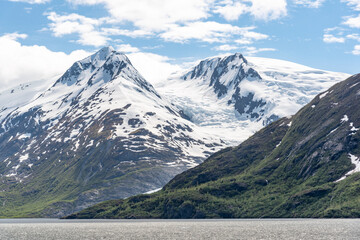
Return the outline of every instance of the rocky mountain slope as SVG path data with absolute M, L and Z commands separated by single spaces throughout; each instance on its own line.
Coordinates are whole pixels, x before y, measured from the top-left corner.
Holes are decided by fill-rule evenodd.
M 236 53 L 236 54 L 202 60 L 195 66 L 187 70 L 176 73 L 166 82 L 154 83 L 160 94 L 167 97 L 174 104 L 181 107 L 193 122 L 212 132 L 221 136 L 232 145 L 236 145 L 245 140 L 261 128 L 277 119 L 294 114 L 302 107 L 309 102 L 318 94 L 324 91 L 336 83 L 345 79 L 351 75 L 315 69 L 286 61 L 272 59 L 249 57 Z
M 161 187 L 177 174 L 200 163 L 205 157 L 224 146 L 221 140 L 204 131 L 188 120 L 181 110 L 173 106 L 159 95 L 150 83 L 145 80 L 132 65 L 128 58 L 110 47 L 106 47 L 89 57 L 75 63 L 65 73 L 45 91 L 40 94 L 30 90 L 31 86 L 20 87 L 18 96 L 24 96 L 9 107 L 3 107 L 0 116 L 0 211 L 0 216 L 14 217 L 19 216 L 62 216 L 107 199 L 124 198 Z
M 360 217 L 360 116 L 360 74 L 351 77 L 335 85 L 328 90 L 316 96 L 312 101 L 291 117 L 286 117 L 272 123 L 255 134 L 237 147 L 224 149 L 216 153 L 198 166 L 178 175 L 160 191 L 152 194 L 140 195 L 123 200 L 115 200 L 102 203 L 70 216 L 70 218 L 207 218 L 249 217 L 253 218 L 264 217 Z

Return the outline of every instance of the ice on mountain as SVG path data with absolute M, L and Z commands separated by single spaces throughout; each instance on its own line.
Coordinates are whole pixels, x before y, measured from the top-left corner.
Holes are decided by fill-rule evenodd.
M 352 88 L 359 84 L 360 82 L 358 82 L 354 84 L 349 87 L 350 88 Z
M 319 95 L 319 99 L 321 99 L 326 96 L 329 92 L 327 91 Z
M 29 154 L 27 154 L 20 156 L 19 159 L 20 163 L 29 159 Z
M 156 87 L 161 94 L 166 96 L 170 101 L 180 108 L 196 123 L 215 135 L 223 136 L 226 142 L 233 144 L 243 141 L 266 124 L 277 119 L 294 113 L 318 94 L 337 82 L 346 78 L 350 75 L 313 69 L 302 65 L 280 60 L 251 57 L 240 59 L 239 54 L 210 58 L 202 61 L 192 69 L 173 74 L 166 83 L 157 83 Z M 236 88 L 239 88 L 238 99 L 231 97 L 236 95 Z M 237 77 L 236 73 L 243 77 Z M 238 107 L 234 107 L 237 101 Z M 216 81 L 220 84 L 215 86 Z
M 31 134 L 29 133 L 24 133 L 26 134 L 21 134 L 18 138 L 20 141 L 22 139 L 31 138 Z
M 349 121 L 349 119 L 347 115 L 344 115 L 342 119 L 340 121 L 341 123 Z
M 351 135 L 355 135 L 356 133 L 359 129 L 360 128 L 356 128 L 353 123 L 352 121 L 349 125 L 351 127 L 350 131 L 352 132 Z

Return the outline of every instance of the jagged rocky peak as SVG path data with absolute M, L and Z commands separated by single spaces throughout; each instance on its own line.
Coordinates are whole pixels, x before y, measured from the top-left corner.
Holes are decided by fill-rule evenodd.
M 88 57 L 74 63 L 55 84 L 54 86 L 59 83 L 68 84 L 66 85 L 80 84 L 84 79 L 91 80 L 96 77 L 96 75 L 105 81 L 111 80 L 117 76 L 120 72 L 128 66 L 131 66 L 131 71 L 136 71 L 132 66 L 130 61 L 125 54 L 116 51 L 110 46 L 101 49 L 97 52 Z M 93 81 L 88 81 L 87 84 L 93 84 Z M 102 72 L 101 76 L 98 74 Z M 106 73 L 105 76 L 103 73 Z
M 199 84 L 208 85 L 215 94 L 218 99 L 224 100 L 230 106 L 234 106 L 235 110 L 239 113 L 239 118 L 243 120 L 251 119 L 257 121 L 264 120 L 264 123 L 270 122 L 279 117 L 273 116 L 265 117 L 268 108 L 267 101 L 254 92 L 249 90 L 249 82 L 262 82 L 262 78 L 258 72 L 250 65 L 245 57 L 240 53 L 235 53 L 235 54 L 223 57 L 217 57 L 201 61 L 200 63 L 184 75 L 183 75 L 182 79 L 188 81 L 192 80 Z M 248 83 L 243 83 L 246 79 Z
M 104 47 L 94 54 L 89 57 L 93 60 L 97 58 L 97 59 L 102 60 L 106 60 L 108 56 L 109 56 L 113 53 L 116 52 L 113 47 L 109 46 L 108 47 Z
M 181 111 L 159 95 L 152 85 L 146 81 L 132 65 L 126 56 L 107 47 L 76 63 L 52 86 L 41 92 L 40 96 L 20 107 L 12 110 L 0 123 L 0 189 L 7 189 L 6 196 L 16 195 L 16 205 L 22 207 L 27 204 L 32 204 L 40 199 L 55 199 L 59 202 L 50 201 L 42 205 L 44 209 L 37 213 L 40 216 L 62 216 L 66 212 L 70 212 L 104 200 L 122 198 L 160 188 L 176 174 L 198 164 L 207 156 L 224 146 L 224 142 L 219 137 L 205 131 L 186 119 Z M 52 192 L 44 191 L 52 181 L 57 191 Z M 21 191 L 14 190 L 18 184 L 23 184 L 25 193 L 20 198 Z M 29 202 L 27 197 L 34 199 Z M 0 209 L 0 216 L 4 210 Z
M 202 61 L 190 71 L 182 77 L 185 80 L 199 78 L 207 78 L 211 77 L 213 79 L 222 75 L 230 71 L 235 72 L 232 76 L 234 78 L 238 77 L 242 78 L 246 77 L 261 78 L 259 74 L 252 68 L 248 66 L 248 62 L 244 56 L 240 53 L 236 53 L 229 56 L 222 57 L 218 57 L 206 59 Z M 228 80 L 228 84 L 232 83 Z
M 184 80 L 188 80 L 192 79 L 203 82 L 207 84 L 212 87 L 218 98 L 220 98 L 229 93 L 237 87 L 242 80 L 246 79 L 251 80 L 255 79 L 260 80 L 262 79 L 259 73 L 254 69 L 248 65 L 248 61 L 245 58 L 241 53 L 236 53 L 229 56 L 221 57 L 217 57 L 201 61 L 200 63 L 188 72 L 181 78 Z

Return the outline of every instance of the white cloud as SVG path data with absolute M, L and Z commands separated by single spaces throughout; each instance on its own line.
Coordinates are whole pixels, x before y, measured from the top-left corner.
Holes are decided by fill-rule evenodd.
M 104 36 L 117 35 L 122 35 L 132 37 L 138 37 L 157 36 L 167 41 L 179 42 L 183 43 L 191 39 L 206 42 L 224 42 L 235 35 L 239 35 L 237 32 L 239 27 L 208 20 L 214 13 L 218 13 L 227 20 L 236 20 L 241 14 L 246 13 L 251 15 L 260 20 L 273 20 L 287 15 L 286 0 L 274 0 L 270 1 L 258 0 L 195 0 L 151 0 L 139 0 L 135 1 L 121 0 L 66 0 L 74 5 L 91 5 L 100 4 L 104 6 L 110 14 L 106 21 L 107 24 L 113 24 L 113 26 L 108 28 L 102 28 L 99 30 Z M 124 30 L 117 27 L 123 24 L 133 25 L 133 30 Z M 244 42 L 253 42 L 256 38 L 249 37 L 241 40 Z
M 306 7 L 313 8 L 318 8 L 327 0 L 294 0 L 295 4 L 302 5 Z
M 252 31 L 256 27 L 246 27 L 242 28 L 228 24 L 224 24 L 211 21 L 207 22 L 194 22 L 187 24 L 183 26 L 175 26 L 170 30 L 161 34 L 160 33 L 160 37 L 167 41 L 179 42 L 183 43 L 191 39 L 212 43 L 217 42 L 228 42 L 231 36 L 240 36 L 244 39 L 251 41 L 256 40 L 265 39 L 269 36 L 259 33 Z
M 76 42 L 83 45 L 93 46 L 98 47 L 106 45 L 111 40 L 110 36 L 120 35 L 130 37 L 146 37 L 152 35 L 152 33 L 148 31 L 137 29 L 139 30 L 134 30 L 122 29 L 111 27 L 101 27 L 105 24 L 113 21 L 108 18 L 102 18 L 98 19 L 90 18 L 74 13 L 66 15 L 60 15 L 54 12 L 49 12 L 51 13 L 46 13 L 48 19 L 52 22 L 49 24 L 49 28 L 53 33 L 53 35 L 57 37 L 61 37 L 65 35 L 73 34 L 77 34 L 79 38 Z
M 360 28 L 360 14 L 356 17 L 346 17 L 346 21 L 343 22 L 343 24 L 347 25 L 352 28 Z
M 163 39 L 167 41 L 180 42 L 184 42 L 191 39 L 194 39 L 212 43 L 213 42 L 224 42 L 226 38 L 241 31 L 241 28 L 228 24 L 223 24 L 216 22 L 210 21 L 212 22 L 194 22 L 187 24 L 183 26 L 175 26 L 168 31 L 161 34 L 160 35 Z
M 225 44 L 226 45 L 222 45 L 214 47 L 213 49 L 217 51 L 231 51 L 239 48 L 236 46 Z
M 66 0 L 70 3 L 82 5 L 104 4 L 105 7 L 111 15 L 114 21 L 122 22 L 127 21 L 132 23 L 140 29 L 150 31 L 163 31 L 169 29 L 174 24 L 185 23 L 191 21 L 195 21 L 207 18 L 209 14 L 210 7 L 214 0 L 168 0 L 138 0 L 134 1 L 124 0 Z
M 249 39 L 243 38 L 239 39 L 236 39 L 234 42 L 241 45 L 249 45 L 253 43 L 253 41 Z
M 117 45 L 116 47 L 117 51 L 123 52 L 126 53 L 133 53 L 141 51 L 138 48 L 134 47 L 129 44 L 120 44 L 122 45 Z
M 248 13 L 255 17 L 255 19 L 268 21 L 277 19 L 283 17 L 287 15 L 287 4 L 286 0 L 273 0 L 269 1 L 263 0 L 226 0 L 221 2 L 216 6 L 214 12 L 219 14 L 229 21 L 236 20 L 242 15 Z
M 50 0 L 10 0 L 8 1 L 17 2 L 23 2 L 31 4 L 41 4 L 46 3 L 52 1 Z
M 15 41 L 19 39 L 25 39 L 29 36 L 26 34 L 20 34 L 16 32 L 12 33 L 9 33 L 2 36 L 1 37 L 1 38 Z
M 102 28 L 101 31 L 106 35 L 120 35 L 134 38 L 139 37 L 145 37 L 153 35 L 151 34 L 153 33 L 148 31 L 142 30 L 131 30 L 131 31 L 127 29 L 109 28 Z
M 272 48 L 264 48 L 248 47 L 243 47 L 244 51 L 244 55 L 251 56 L 253 56 L 257 54 L 257 53 L 269 51 L 276 51 L 276 49 Z
M 346 38 L 358 41 L 359 43 L 360 41 L 360 35 L 358 34 L 354 34 L 356 33 L 352 34 L 348 34 L 346 37 Z
M 222 6 L 217 6 L 214 11 L 214 12 L 219 14 L 229 21 L 237 20 L 241 15 L 246 13 L 250 10 L 249 9 L 248 5 L 245 4 L 240 2 L 232 1 L 224 1 Z
M 340 0 L 343 2 L 347 3 L 347 5 L 351 6 L 354 10 L 359 11 L 360 11 L 360 0 Z
M 252 2 L 252 5 L 250 9 L 250 12 L 256 19 L 268 21 L 269 20 L 274 20 L 283 17 L 287 15 L 287 4 L 286 0 L 270 0 L 272 1 L 266 0 L 248 0 Z
M 44 79 L 48 79 L 61 74 L 76 61 L 89 55 L 89 53 L 81 50 L 75 51 L 69 54 L 66 54 L 62 52 L 54 52 L 43 46 L 34 45 L 30 46 L 22 45 L 18 40 L 27 36 L 23 34 L 13 33 L 0 36 L 0 67 L 0 85 L 5 88 L 17 84 Z
M 164 81 L 168 78 L 171 73 L 181 70 L 182 68 L 178 65 L 170 63 L 171 59 L 167 57 L 156 54 L 143 52 L 138 52 L 134 53 L 131 53 L 127 55 L 135 68 L 141 73 L 143 77 L 151 83 L 156 84 L 160 83 Z
M 323 37 L 323 41 L 326 43 L 343 43 L 345 42 L 345 38 L 343 37 L 337 37 L 331 34 L 324 34 Z
M 241 34 L 244 38 L 254 40 L 263 40 L 269 38 L 267 37 L 269 36 L 264 34 L 251 31 L 245 31 Z
M 243 32 L 241 37 L 240 39 L 236 39 L 234 42 L 238 44 L 245 45 L 249 45 L 253 43 L 255 41 L 264 40 L 269 38 L 269 36 L 264 34 L 251 31 L 247 31 Z
M 52 30 L 55 37 L 59 37 L 70 34 L 79 34 L 79 39 L 77 42 L 84 45 L 88 45 L 97 47 L 105 45 L 109 39 L 105 34 L 101 32 L 96 30 L 96 27 L 102 24 L 106 19 L 94 19 L 85 17 L 81 15 L 75 14 L 63 15 L 59 15 L 54 12 L 47 13 L 49 21 L 53 22 L 49 24 L 51 32 Z
M 356 45 L 355 44 L 354 49 L 352 52 L 353 55 L 360 55 L 360 45 Z

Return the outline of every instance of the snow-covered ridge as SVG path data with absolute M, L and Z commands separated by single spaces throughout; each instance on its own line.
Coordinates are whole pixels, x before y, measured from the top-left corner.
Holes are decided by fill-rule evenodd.
M 238 54 L 220 58 L 204 60 L 201 65 L 195 67 L 155 88 L 142 77 L 126 56 L 108 47 L 76 63 L 62 76 L 36 91 L 32 89 L 28 95 L 0 112 L 0 178 L 9 184 L 24 183 L 35 183 L 39 186 L 49 183 L 47 177 L 56 178 L 62 182 L 63 173 L 73 181 L 83 184 L 87 192 L 78 192 L 79 198 L 74 204 L 77 209 L 109 199 L 122 198 L 160 188 L 177 174 L 202 162 L 206 157 L 224 147 L 236 144 L 246 139 L 265 124 L 285 114 L 287 116 L 296 111 L 302 100 L 307 101 L 307 93 L 316 94 L 324 91 L 326 87 L 298 90 L 297 85 L 301 87 L 304 82 L 320 81 L 313 86 L 322 85 L 321 78 L 304 74 L 300 71 L 294 76 L 282 69 L 266 71 Z M 18 96 L 33 88 L 28 87 L 20 88 Z M 351 129 L 357 127 L 349 121 Z M 67 185 L 58 189 L 65 189 L 72 186 Z M 344 80 L 336 77 L 334 81 Z
M 187 70 L 173 74 L 166 83 L 155 84 L 156 89 L 173 103 L 184 109 L 185 113 L 196 123 L 211 132 L 224 136 L 226 140 L 235 144 L 243 141 L 265 125 L 281 117 L 292 115 L 318 94 L 326 90 L 334 84 L 347 78 L 348 74 L 325 71 L 282 60 L 251 57 L 245 57 L 237 52 L 236 54 L 210 58 L 200 61 L 197 65 Z
M 18 108 L 27 104 L 35 99 L 52 84 L 58 76 L 55 78 L 44 80 L 36 81 L 29 83 L 23 84 L 0 91 L 0 122 L 4 118 L 11 112 Z
M 37 154 L 39 158 L 49 158 L 49 153 L 40 149 L 48 146 L 60 144 L 70 145 L 72 153 L 66 151 L 66 156 L 74 154 L 83 147 L 91 149 L 97 147 L 99 143 L 95 145 L 93 139 L 93 131 L 103 141 L 112 141 L 119 142 L 122 150 L 137 154 L 147 151 L 161 151 L 166 152 L 173 151 L 168 158 L 170 162 L 166 162 L 165 166 L 180 167 L 193 167 L 210 154 L 224 146 L 219 136 L 207 132 L 184 118 L 182 112 L 159 95 L 150 83 L 145 80 L 132 65 L 126 56 L 107 47 L 89 57 L 75 63 L 50 87 L 29 103 L 14 109 L 1 123 L 0 136 L 8 134 L 5 141 L 30 141 L 30 137 L 34 140 L 29 148 L 21 150 L 22 155 L 28 154 L 26 159 L 16 156 L 7 167 L 9 176 L 19 175 L 22 164 L 31 164 Z M 179 155 L 175 162 L 173 155 Z M 147 162 L 154 159 L 146 159 Z

